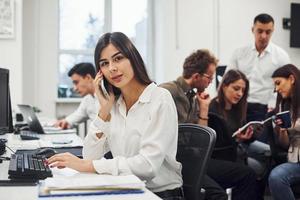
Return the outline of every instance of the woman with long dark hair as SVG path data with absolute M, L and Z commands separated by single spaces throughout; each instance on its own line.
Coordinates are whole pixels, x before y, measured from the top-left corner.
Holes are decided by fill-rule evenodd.
M 119 32 L 104 34 L 99 40 L 96 47 L 94 56 L 96 67 L 98 72 L 94 81 L 96 92 L 100 105 L 97 117 L 92 123 L 88 134 L 84 142 L 83 155 L 85 159 L 80 159 L 68 153 L 55 155 L 48 160 L 51 167 L 69 167 L 84 172 L 92 172 L 102 174 L 122 175 L 123 174 L 133 174 L 146 182 L 146 187 L 164 199 L 183 199 L 182 188 L 181 164 L 176 161 L 178 130 L 177 114 L 175 105 L 171 95 L 167 90 L 159 87 L 149 79 L 142 57 L 127 36 Z M 113 159 L 106 159 L 102 156 L 110 150 L 113 156 Z
M 290 111 L 290 113 L 292 124 L 291 128 L 280 128 L 280 126 L 283 122 L 280 120 L 276 120 L 275 123 L 277 126 L 275 128 L 275 133 L 278 138 L 278 140 L 282 146 L 288 148 L 288 162 L 282 164 L 273 169 L 269 177 L 269 186 L 273 199 L 278 200 L 284 199 L 289 200 L 294 200 L 295 198 L 293 193 L 291 189 L 292 184 L 300 181 L 300 111 L 300 71 L 295 65 L 289 64 L 277 69 L 272 76 L 275 87 L 275 90 L 278 94 L 277 98 L 276 107 L 277 112 L 288 110 Z
M 226 121 L 226 132 L 230 135 L 226 138 L 230 138 L 227 143 L 231 143 L 234 152 L 227 156 L 234 157 L 230 160 L 237 160 L 237 141 L 243 141 L 248 140 L 253 136 L 253 132 L 251 127 L 244 131 L 242 131 L 236 135 L 236 139 L 231 137 L 233 133 L 239 129 L 246 121 L 247 102 L 247 98 L 249 89 L 249 81 L 243 73 L 238 70 L 229 70 L 223 77 L 218 89 L 218 95 L 211 101 L 209 111 L 216 114 L 222 118 Z
M 210 105 L 210 112 L 216 113 L 218 115 L 223 118 L 226 123 L 225 127 L 227 130 L 220 134 L 224 134 L 226 133 L 230 136 L 224 137 L 228 139 L 222 143 L 227 144 L 232 147 L 226 151 L 215 155 L 220 156 L 214 159 L 223 159 L 235 161 L 247 161 L 247 165 L 256 172 L 256 177 L 259 177 L 256 182 L 258 198 L 263 198 L 267 177 L 267 160 L 264 154 L 270 150 L 270 146 L 254 139 L 264 130 L 262 125 L 250 125 L 244 130 L 238 129 L 246 123 L 247 101 L 249 86 L 249 82 L 245 75 L 240 70 L 229 70 L 223 77 L 222 81 L 218 89 L 218 93 L 217 97 L 213 99 Z M 238 132 L 237 136 L 233 137 L 232 136 L 234 132 Z
M 250 198 L 257 199 L 257 189 L 256 176 L 254 170 L 242 163 L 236 162 L 238 157 L 238 141 L 245 141 L 250 139 L 253 135 L 253 131 L 251 127 L 237 134 L 235 139 L 232 134 L 240 128 L 246 121 L 247 99 L 249 88 L 249 84 L 248 80 L 244 74 L 237 70 L 229 70 L 223 77 L 218 89 L 218 95 L 210 102 L 209 111 L 212 115 L 209 117 L 217 116 L 224 122 L 224 126 L 221 127 L 227 130 L 219 130 L 219 134 L 228 134 L 226 135 L 218 135 L 217 140 L 217 146 L 222 149 L 221 152 L 213 153 L 213 158 L 217 160 L 223 160 L 230 161 L 231 165 L 236 167 L 233 179 L 241 178 L 248 173 L 247 180 L 247 184 L 249 188 L 248 194 L 255 194 Z M 240 197 L 234 187 L 232 197 L 235 199 L 246 199 L 251 197 Z M 208 174 L 213 174 L 214 170 L 208 169 Z M 218 123 L 212 126 L 220 126 Z M 218 137 L 223 139 L 218 140 Z M 208 124 L 210 125 L 210 118 Z

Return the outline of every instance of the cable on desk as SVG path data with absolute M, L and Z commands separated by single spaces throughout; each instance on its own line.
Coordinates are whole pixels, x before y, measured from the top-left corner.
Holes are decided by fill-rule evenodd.
M 5 145 L 13 154 L 17 153 L 9 147 L 10 146 Z
M 5 160 L 9 161 L 10 159 L 10 157 L 0 156 L 0 160 L 3 160 L 1 161 Z

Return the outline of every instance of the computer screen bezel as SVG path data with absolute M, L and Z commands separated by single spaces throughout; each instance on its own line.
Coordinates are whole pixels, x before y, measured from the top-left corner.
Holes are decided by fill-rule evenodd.
M 298 3 L 291 3 L 291 19 L 290 36 L 290 47 L 300 47 L 300 41 L 299 37 L 300 29 L 300 18 L 299 20 L 300 13 L 299 15 L 300 9 L 300 4 Z
M 7 99 L 6 104 L 7 112 L 6 110 L 7 117 L 7 121 L 5 125 L 4 126 L 0 126 L 0 135 L 2 134 L 9 133 L 13 132 L 12 113 L 11 104 L 10 92 L 9 81 L 9 70 L 4 68 L 0 68 L 0 72 L 1 74 L 5 74 L 7 77 L 6 85 L 7 89 Z

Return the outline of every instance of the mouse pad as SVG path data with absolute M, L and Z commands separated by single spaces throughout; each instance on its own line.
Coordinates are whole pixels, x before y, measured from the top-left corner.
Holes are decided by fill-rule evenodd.
M 62 153 L 69 152 L 74 155 L 75 155 L 80 158 L 82 158 L 82 148 L 81 146 L 79 147 L 70 147 L 56 148 L 52 148 L 55 150 L 59 153 Z M 34 154 L 40 149 L 35 149 L 33 150 L 18 150 L 17 149 L 16 154 L 21 154 L 25 153 L 30 154 Z

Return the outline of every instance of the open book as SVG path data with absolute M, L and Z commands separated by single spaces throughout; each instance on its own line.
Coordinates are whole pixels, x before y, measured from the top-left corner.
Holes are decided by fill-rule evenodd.
M 290 126 L 291 121 L 290 118 L 290 112 L 288 111 L 282 111 L 284 112 L 280 112 L 262 121 L 251 121 L 246 124 L 240 128 L 235 132 L 233 133 L 232 137 L 234 137 L 239 133 L 245 131 L 250 125 L 254 126 L 263 125 L 267 122 L 273 119 L 277 119 L 280 118 L 283 122 L 283 127 L 285 128 L 289 126 Z

